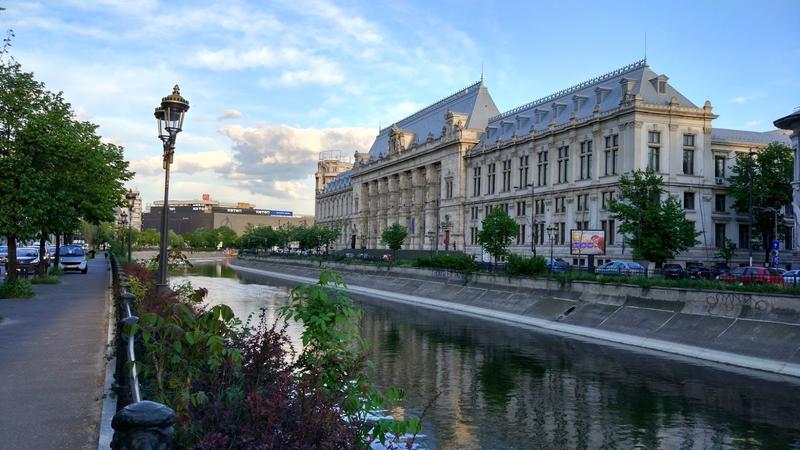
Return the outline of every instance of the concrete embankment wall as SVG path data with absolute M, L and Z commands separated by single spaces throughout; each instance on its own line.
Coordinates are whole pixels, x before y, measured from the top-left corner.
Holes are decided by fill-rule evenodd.
M 389 270 L 385 267 L 326 263 L 325 267 L 339 271 L 355 295 L 406 303 L 538 328 L 593 339 L 610 341 L 743 367 L 800 377 L 800 298 L 792 296 L 718 291 L 704 291 L 676 288 L 652 288 L 581 281 L 565 283 L 549 280 L 474 274 L 467 277 L 460 273 L 441 270 L 396 267 Z M 317 278 L 320 270 L 318 263 L 299 260 L 262 259 L 239 259 L 233 262 L 234 269 L 300 283 Z

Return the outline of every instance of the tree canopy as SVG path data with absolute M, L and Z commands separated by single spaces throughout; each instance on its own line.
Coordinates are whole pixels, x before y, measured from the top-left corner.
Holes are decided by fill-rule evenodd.
M 778 238 L 775 234 L 776 219 L 779 226 L 783 223 L 783 206 L 792 202 L 792 192 L 791 188 L 793 164 L 792 149 L 788 146 L 776 142 L 770 144 L 752 158 L 746 153 L 738 153 L 732 169 L 733 176 L 728 177 L 729 184 L 728 192 L 734 200 L 734 207 L 738 212 L 748 213 L 752 205 L 754 236 L 760 235 L 765 253 L 765 262 L 768 258 L 771 240 Z
M 482 228 L 478 234 L 478 241 L 496 260 L 508 254 L 507 248 L 515 237 L 517 236 L 518 230 L 516 222 L 500 207 L 496 207 L 482 220 Z
M 685 213 L 680 202 L 670 194 L 662 201 L 664 191 L 662 178 L 649 169 L 645 171 L 638 170 L 628 175 L 621 175 L 619 182 L 619 197 L 610 201 L 608 208 L 614 219 L 620 222 L 619 232 L 625 235 L 626 242 L 632 247 L 634 259 L 642 259 L 654 262 L 660 267 L 666 260 L 673 259 L 675 255 L 697 244 L 698 233 L 695 229 L 694 224 L 686 219 Z
M 401 249 L 402 245 L 408 234 L 407 228 L 397 223 L 395 223 L 385 229 L 382 234 L 381 239 L 384 244 L 388 246 L 393 252 L 396 255 L 397 250 Z

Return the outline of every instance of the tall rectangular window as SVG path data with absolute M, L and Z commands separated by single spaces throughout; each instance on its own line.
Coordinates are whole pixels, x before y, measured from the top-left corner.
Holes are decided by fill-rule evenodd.
M 592 141 L 591 140 L 587 141 L 580 142 L 580 180 L 591 179 L 592 155 Z
M 566 224 L 565 222 L 561 222 L 556 224 L 558 228 L 557 241 L 556 243 L 559 245 L 564 245 L 566 242 Z
M 445 180 L 446 193 L 445 197 L 448 199 L 452 199 L 453 197 L 453 178 L 449 178 Z
M 538 153 L 538 173 L 537 186 L 543 186 L 547 185 L 547 180 L 548 158 L 548 151 L 542 151 Z
M 519 185 L 518 185 L 520 189 L 526 188 L 528 184 L 529 162 L 529 155 L 519 157 Z
M 616 175 L 618 170 L 618 154 L 619 150 L 618 143 L 618 134 L 616 134 L 605 137 L 605 149 L 604 153 L 605 159 L 605 175 Z
M 544 245 L 545 239 L 546 234 L 545 225 L 543 222 L 539 222 L 541 223 L 538 223 L 535 229 L 535 235 L 534 239 L 538 245 Z
M 605 231 L 606 239 L 606 245 L 615 245 L 615 220 L 601 220 L 601 228 Z
M 722 156 L 715 156 L 715 177 L 717 178 L 724 179 L 726 175 L 725 176 L 726 162 L 726 157 Z
M 473 206 L 472 208 L 471 206 L 471 220 L 478 220 L 479 216 L 479 209 L 477 206 Z
M 487 194 L 494 194 L 496 189 L 496 163 L 492 163 L 488 165 L 487 176 Z
M 471 227 L 470 230 L 470 239 L 471 245 L 477 245 L 478 243 L 478 228 L 476 227 Z
M 740 224 L 738 227 L 739 234 L 738 239 L 739 237 L 738 247 L 744 249 L 749 248 L 750 236 L 750 229 L 749 225 L 745 224 Z
M 695 193 L 693 192 L 684 192 L 683 201 L 683 205 L 684 209 L 690 210 L 694 210 L 695 208 Z
M 473 170 L 473 197 L 477 197 L 480 196 L 481 190 L 481 167 L 474 167 Z
M 538 199 L 536 200 L 535 201 L 535 214 L 544 214 L 545 210 L 545 206 L 544 199 Z
M 588 201 L 588 194 L 578 194 L 577 197 L 577 211 L 587 211 L 589 210 Z
M 726 223 L 715 223 L 715 246 L 718 248 L 722 247 L 724 244 L 726 236 Z
M 607 210 L 609 206 L 610 202 L 614 197 L 614 192 L 612 191 L 601 192 L 601 206 L 603 210 Z
M 512 162 L 509 158 L 509 160 L 503 161 L 502 185 L 502 192 L 509 192 L 511 188 L 511 170 Z
M 516 208 L 517 216 L 525 216 L 526 214 L 526 202 L 524 201 L 518 201 L 516 204 Z
M 660 143 L 661 145 L 660 137 L 661 133 L 657 131 L 648 131 L 648 161 L 647 168 L 655 172 L 659 172 L 660 166 Z
M 558 148 L 558 183 L 565 183 L 569 181 L 568 179 L 569 147 L 567 146 L 563 146 Z
M 555 213 L 562 213 L 566 212 L 566 205 L 565 207 L 566 201 L 565 203 L 566 197 L 561 196 L 563 197 L 557 197 L 554 199 L 555 205 Z
M 516 239 L 516 244 L 518 245 L 525 244 L 525 242 L 526 224 L 518 224 L 518 231 Z
M 694 163 L 695 141 L 695 136 L 691 134 L 683 134 L 683 173 L 689 175 L 694 175 Z
M 722 194 L 716 194 L 715 197 L 715 211 L 718 212 L 725 212 L 726 210 L 726 195 Z

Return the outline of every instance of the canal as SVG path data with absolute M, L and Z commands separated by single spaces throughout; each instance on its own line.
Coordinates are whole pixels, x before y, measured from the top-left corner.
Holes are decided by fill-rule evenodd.
M 571 339 L 464 317 L 394 304 L 356 299 L 356 303 L 364 312 L 360 328 L 363 337 L 372 344 L 370 357 L 375 367 L 370 376 L 379 387 L 403 387 L 408 397 L 393 415 L 418 414 L 438 392 L 438 398 L 424 420 L 425 446 L 432 449 L 561 449 L 571 448 L 720 449 L 800 448 L 800 384 L 747 372 L 739 373 L 707 367 L 703 362 L 676 359 Z M 197 265 L 171 281 L 190 281 L 194 286 L 208 288 L 210 303 L 228 303 L 242 318 L 263 308 L 272 316 L 287 300 L 289 288 L 275 281 L 252 275 L 239 275 L 221 263 Z M 302 325 L 291 324 L 288 330 L 297 342 Z

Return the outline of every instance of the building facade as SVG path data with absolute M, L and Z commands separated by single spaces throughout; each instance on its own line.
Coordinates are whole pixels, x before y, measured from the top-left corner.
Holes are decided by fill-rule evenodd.
M 309 226 L 314 224 L 314 218 L 305 216 L 296 216 L 290 211 L 269 210 L 256 208 L 253 204 L 244 202 L 232 203 L 221 203 L 211 199 L 208 194 L 204 194 L 200 200 L 180 200 L 170 201 L 169 208 L 169 229 L 181 234 L 199 229 L 215 229 L 223 226 L 227 226 L 234 230 L 238 235 L 242 234 L 248 226 L 271 226 L 275 228 L 290 226 Z M 143 229 L 160 229 L 161 212 L 163 208 L 163 201 L 157 201 L 151 207 L 149 211 L 142 214 Z
M 712 128 L 715 117 L 709 100 L 699 107 L 674 88 L 666 75 L 655 73 L 643 60 L 500 114 L 482 81 L 380 131 L 368 155 L 357 155 L 354 167 L 323 185 L 317 196 L 319 222 L 331 221 L 349 231 L 338 245 L 345 248 L 380 248 L 380 233 L 394 222 L 410 228 L 405 249 L 457 249 L 488 261 L 489 257 L 476 239 L 483 219 L 492 208 L 501 207 L 517 221 L 518 235 L 510 250 L 519 254 L 551 254 L 579 266 L 587 263 L 585 257 L 570 255 L 570 230 L 605 230 L 607 252 L 602 259 L 631 259 L 631 252 L 607 208 L 609 200 L 617 196 L 620 175 L 649 168 L 663 177 L 666 193 L 679 199 L 697 230 L 700 243 L 678 257 L 682 261 L 711 261 L 726 237 L 738 245 L 737 259 L 743 257 L 750 239 L 749 216 L 733 212 L 732 201 L 726 195 L 727 179 L 738 152 L 757 151 L 773 141 L 789 143 L 788 136 L 780 131 L 762 133 Z

